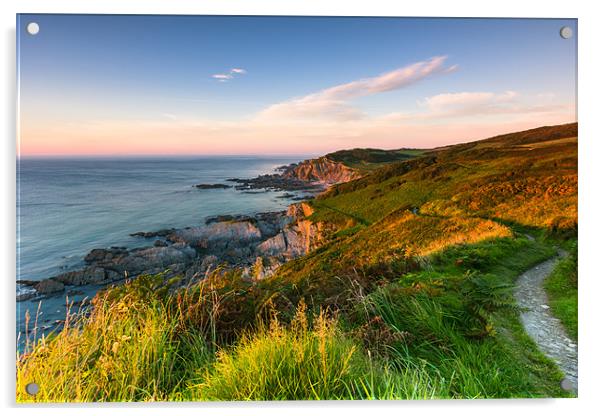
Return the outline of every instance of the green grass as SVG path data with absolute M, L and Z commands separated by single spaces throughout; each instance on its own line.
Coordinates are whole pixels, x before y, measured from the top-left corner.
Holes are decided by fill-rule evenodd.
M 304 314 L 302 318 L 294 320 L 291 328 L 284 328 L 274 318 L 269 328 L 262 328 L 252 334 L 242 337 L 234 347 L 220 352 L 215 366 L 204 375 L 204 382 L 190 388 L 194 399 L 207 400 L 284 400 L 337 399 L 350 397 L 350 388 L 355 380 L 366 377 L 371 372 L 367 358 L 352 340 L 346 338 L 338 331 L 335 321 L 329 320 L 323 315 L 316 317 L 313 328 L 309 328 Z
M 212 359 L 211 349 L 203 333 L 189 327 L 185 333 L 181 331 L 181 315 L 168 309 L 165 291 L 160 290 L 163 275 L 139 277 L 134 283 L 97 295 L 91 315 L 87 317 L 72 317 L 74 321 L 59 333 L 49 339 L 37 340 L 35 347 L 20 358 L 17 363 L 17 400 L 21 402 L 35 401 L 52 402 L 64 402 L 164 400 L 178 390 L 182 381 L 190 377 Z M 33 381 L 41 387 L 39 393 L 33 398 L 25 393 L 24 386 Z
M 315 318 L 309 327 L 302 307 L 289 327 L 284 327 L 277 320 L 273 320 L 269 328 L 263 328 L 251 335 L 243 337 L 233 348 L 220 352 L 216 365 L 205 373 L 203 383 L 189 387 L 190 400 L 318 400 L 367 399 L 428 399 L 449 397 L 448 382 L 425 370 L 424 364 L 408 365 L 401 369 L 392 369 L 389 364 L 374 356 L 350 336 L 342 333 L 336 319 L 328 318 L 322 313 Z
M 446 397 L 468 398 L 535 397 L 564 396 L 558 384 L 563 377 L 553 363 L 541 354 L 522 328 L 512 296 L 512 282 L 520 273 L 552 255 L 554 250 L 540 243 L 522 239 L 502 239 L 451 248 L 434 256 L 427 270 L 406 275 L 368 295 L 359 308 L 362 314 L 378 317 L 391 329 L 407 337 L 406 342 L 392 342 L 387 346 L 391 362 L 396 362 L 401 368 L 422 363 L 429 376 L 447 381 Z M 472 263 L 457 260 L 474 259 Z
M 343 163 L 348 166 L 358 170 L 363 173 L 366 173 L 377 169 L 388 163 L 410 159 L 422 155 L 426 151 L 419 149 L 409 149 L 389 150 L 373 149 L 355 148 L 357 149 L 343 150 L 325 155 L 328 159 Z
M 405 161 L 391 163 L 357 180 L 335 186 L 312 203 L 315 212 L 310 219 L 335 224 L 338 228 L 352 226 L 358 223 L 371 224 L 402 208 L 420 208 L 421 214 L 440 216 L 478 216 L 568 234 L 576 235 L 577 211 L 577 149 L 576 124 L 535 130 L 483 141 L 454 146 Z
M 575 342 L 578 338 L 578 292 L 577 288 L 578 284 L 577 263 L 577 242 L 574 240 L 569 249 L 569 253 L 567 257 L 559 261 L 557 266 L 546 280 L 544 286 L 548 295 L 552 313 L 561 320 L 569 335 Z

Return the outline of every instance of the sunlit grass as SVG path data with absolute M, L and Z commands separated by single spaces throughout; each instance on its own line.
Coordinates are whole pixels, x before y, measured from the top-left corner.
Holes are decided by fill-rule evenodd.
M 160 275 L 156 277 L 142 277 L 115 298 L 115 293 L 109 292 L 97 296 L 90 316 L 76 318 L 54 337 L 38 340 L 32 350 L 19 357 L 17 364 L 17 401 L 48 401 L 53 402 L 76 401 L 120 401 L 165 400 L 173 391 L 178 389 L 182 380 L 191 376 L 193 371 L 205 365 L 210 358 L 210 349 L 203 334 L 190 328 L 184 333 L 179 333 L 180 316 L 167 308 L 164 300 L 155 291 L 157 286 L 153 283 L 163 279 Z M 37 383 L 41 389 L 34 399 L 25 393 L 25 387 L 28 383 Z M 144 292 L 149 296 L 141 296 Z

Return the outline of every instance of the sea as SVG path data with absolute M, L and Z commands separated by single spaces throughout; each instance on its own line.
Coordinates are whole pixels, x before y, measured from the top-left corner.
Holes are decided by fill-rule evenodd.
M 115 246 L 134 247 L 150 244 L 142 239 L 129 236 L 133 232 L 202 225 L 207 217 L 224 214 L 251 214 L 262 212 L 285 210 L 292 200 L 280 197 L 285 192 L 261 192 L 249 193 L 234 189 L 197 189 L 193 185 L 202 183 L 235 185 L 228 178 L 251 178 L 263 174 L 275 172 L 277 167 L 306 159 L 311 155 L 280 157 L 252 157 L 248 156 L 196 157 L 82 158 L 23 158 L 17 161 L 17 280 L 41 280 L 82 266 L 84 257 L 91 249 Z M 64 319 L 66 311 L 66 298 L 65 294 L 41 300 L 17 302 L 17 332 L 20 345 L 26 336 L 26 313 L 30 316 L 27 331 L 30 336 L 33 328 L 40 334 L 51 330 L 55 321 Z M 92 296 L 100 288 L 89 286 L 70 297 L 73 302 Z M 17 290 L 27 290 L 25 286 L 17 285 Z

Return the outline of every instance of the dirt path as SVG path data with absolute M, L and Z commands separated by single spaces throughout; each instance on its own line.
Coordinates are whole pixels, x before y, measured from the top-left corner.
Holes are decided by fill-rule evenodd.
M 560 321 L 551 314 L 546 293 L 543 287 L 543 283 L 546 277 L 551 273 L 559 258 L 555 257 L 538 265 L 519 276 L 514 294 L 521 309 L 521 320 L 527 333 L 533 339 L 544 354 L 557 363 L 559 367 L 576 391 L 578 378 L 577 355 L 577 345 L 568 336 Z M 568 254 L 561 250 L 558 256 L 563 257 Z

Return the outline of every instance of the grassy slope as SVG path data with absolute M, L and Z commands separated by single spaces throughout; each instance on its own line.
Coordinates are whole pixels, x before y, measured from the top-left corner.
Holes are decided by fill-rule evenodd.
M 43 380 L 37 400 L 194 400 L 482 397 L 534 397 L 567 395 L 559 389 L 560 373 L 535 347 L 522 329 L 510 294 L 512 282 L 521 272 L 553 254 L 555 242 L 574 237 L 577 219 L 576 124 L 542 129 L 436 150 L 407 161 L 389 163 L 356 181 L 337 186 L 314 202 L 312 220 L 324 223 L 326 244 L 308 255 L 284 265 L 272 278 L 256 283 L 242 281 L 236 272 L 216 275 L 176 297 L 156 290 L 160 278 L 141 278 L 98 299 L 95 313 L 84 322 L 83 331 L 71 329 L 36 347 L 30 355 L 19 360 L 17 399 L 27 401 L 22 389 L 27 382 Z M 524 232 L 538 237 L 534 240 L 524 237 Z
M 334 161 L 341 162 L 348 166 L 359 170 L 365 173 L 375 170 L 389 163 L 407 160 L 420 156 L 426 152 L 420 149 L 408 149 L 388 150 L 365 148 L 357 148 L 349 150 L 343 150 L 327 154 L 326 157 Z

